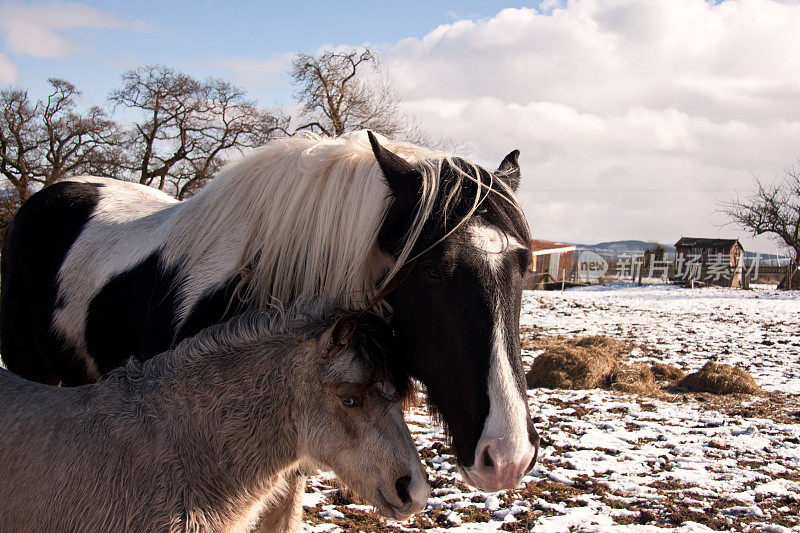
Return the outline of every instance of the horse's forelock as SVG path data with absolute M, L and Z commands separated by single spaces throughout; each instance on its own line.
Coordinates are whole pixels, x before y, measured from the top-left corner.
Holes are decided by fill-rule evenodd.
M 423 176 L 424 188 L 414 222 L 408 232 L 403 249 L 392 272 L 387 278 L 399 271 L 403 266 L 445 240 L 458 230 L 464 227 L 473 216 L 480 214 L 499 229 L 522 242 L 528 242 L 530 233 L 526 218 L 509 184 L 494 173 L 464 159 L 452 155 L 430 160 L 419 161 L 417 165 Z

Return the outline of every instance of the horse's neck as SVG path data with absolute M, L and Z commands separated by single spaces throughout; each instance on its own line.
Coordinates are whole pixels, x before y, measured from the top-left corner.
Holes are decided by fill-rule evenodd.
M 275 299 L 286 303 L 301 295 L 323 295 L 350 307 L 364 305 L 374 293 L 377 282 L 391 267 L 393 259 L 380 251 L 375 243 L 389 193 L 383 186 L 359 188 L 347 184 L 348 180 L 300 179 L 293 175 L 286 175 L 284 180 L 269 180 L 268 168 L 257 177 L 234 179 L 231 175 L 220 176 L 199 193 L 176 208 L 166 231 L 165 258 L 168 263 L 182 265 L 186 279 L 183 284 L 184 306 L 177 314 L 183 318 L 205 289 L 239 274 L 245 277 L 246 297 L 259 307 L 269 307 Z M 343 193 L 333 196 L 321 184 L 340 183 Z
M 193 249 L 190 254 L 194 260 L 191 278 L 205 278 L 211 273 L 227 274 L 234 266 L 238 266 L 250 231 L 246 223 L 237 216 L 227 216 L 222 234 L 208 231 L 209 220 L 199 220 L 206 208 L 207 199 L 193 197 L 177 205 L 170 206 L 163 227 L 158 229 L 164 240 L 164 250 L 166 263 L 174 265 L 184 262 L 187 258 L 187 243 L 202 243 L 197 249 Z M 214 236 L 212 240 L 207 239 L 209 234 Z

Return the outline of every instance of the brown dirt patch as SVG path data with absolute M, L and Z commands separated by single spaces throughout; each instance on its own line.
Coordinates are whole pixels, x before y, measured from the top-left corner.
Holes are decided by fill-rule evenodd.
M 342 505 L 344 506 L 352 504 L 364 505 L 369 503 L 360 498 L 350 489 L 340 482 L 337 477 L 334 481 L 338 488 L 330 497 L 330 503 L 336 505 Z
M 514 498 L 518 498 L 533 501 L 540 497 L 552 502 L 561 502 L 580 495 L 586 492 L 579 488 L 561 483 L 545 479 L 546 480 L 528 482 L 524 486 L 509 492 Z
M 376 512 L 366 511 L 344 507 L 338 507 L 337 510 L 344 514 L 344 518 L 332 518 L 320 519 L 319 514 L 322 507 L 318 506 L 313 508 L 305 507 L 303 519 L 307 523 L 314 525 L 322 523 L 331 523 L 335 524 L 347 532 L 366 531 L 402 532 L 408 530 L 386 524 Z
M 469 506 L 461 508 L 457 511 L 463 520 L 465 522 L 469 522 L 473 523 L 478 522 L 488 522 L 491 518 L 489 512 L 483 508 Z
M 439 508 L 427 513 L 415 515 L 411 520 L 410 526 L 419 530 L 423 530 L 438 527 L 450 527 L 450 525 L 446 518 L 448 513 L 445 509 Z
M 516 515 L 515 514 L 516 522 L 511 522 L 505 523 L 500 526 L 500 531 L 515 532 L 528 532 L 536 525 L 536 521 L 545 513 L 537 510 L 528 510 Z
M 677 386 L 692 392 L 706 392 L 714 394 L 763 394 L 763 391 L 749 374 L 741 368 L 709 361 L 699 371 L 687 375 L 677 383 Z
M 675 396 L 675 400 L 702 405 L 704 409 L 714 410 L 727 415 L 743 418 L 756 418 L 769 419 L 779 423 L 788 424 L 800 424 L 800 419 L 792 414 L 800 407 L 800 399 L 795 395 L 776 393 L 772 392 L 754 396 L 743 394 L 735 394 L 719 395 L 708 393 L 686 393 Z

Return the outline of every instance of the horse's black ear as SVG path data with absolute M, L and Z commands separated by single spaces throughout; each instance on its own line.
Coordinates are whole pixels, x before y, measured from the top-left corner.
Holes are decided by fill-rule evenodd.
M 409 162 L 382 146 L 372 132 L 368 130 L 368 136 L 373 152 L 391 190 L 396 199 L 410 200 L 409 195 L 412 195 L 416 199 L 421 188 L 422 182 L 422 178 L 420 174 Z
M 358 321 L 358 315 L 355 313 L 348 313 L 338 318 L 328 332 L 325 339 L 325 347 L 328 352 L 335 352 L 347 345 L 355 332 Z
M 520 183 L 521 175 L 518 159 L 520 154 L 520 150 L 514 150 L 506 156 L 500 164 L 498 168 L 497 173 L 513 191 L 516 191 Z

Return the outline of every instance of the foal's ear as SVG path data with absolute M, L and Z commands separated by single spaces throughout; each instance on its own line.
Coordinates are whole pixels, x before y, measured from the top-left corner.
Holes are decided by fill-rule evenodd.
M 378 163 L 395 198 L 406 201 L 411 200 L 416 201 L 422 186 L 422 176 L 408 161 L 382 146 L 372 132 L 368 130 L 368 137 L 374 154 Z
M 500 164 L 496 172 L 496 173 L 515 193 L 520 183 L 521 175 L 518 159 L 520 154 L 520 150 L 514 150 L 506 156 Z
M 348 345 L 356 329 L 358 321 L 358 313 L 348 313 L 338 318 L 321 339 L 321 343 L 326 354 L 335 353 Z

